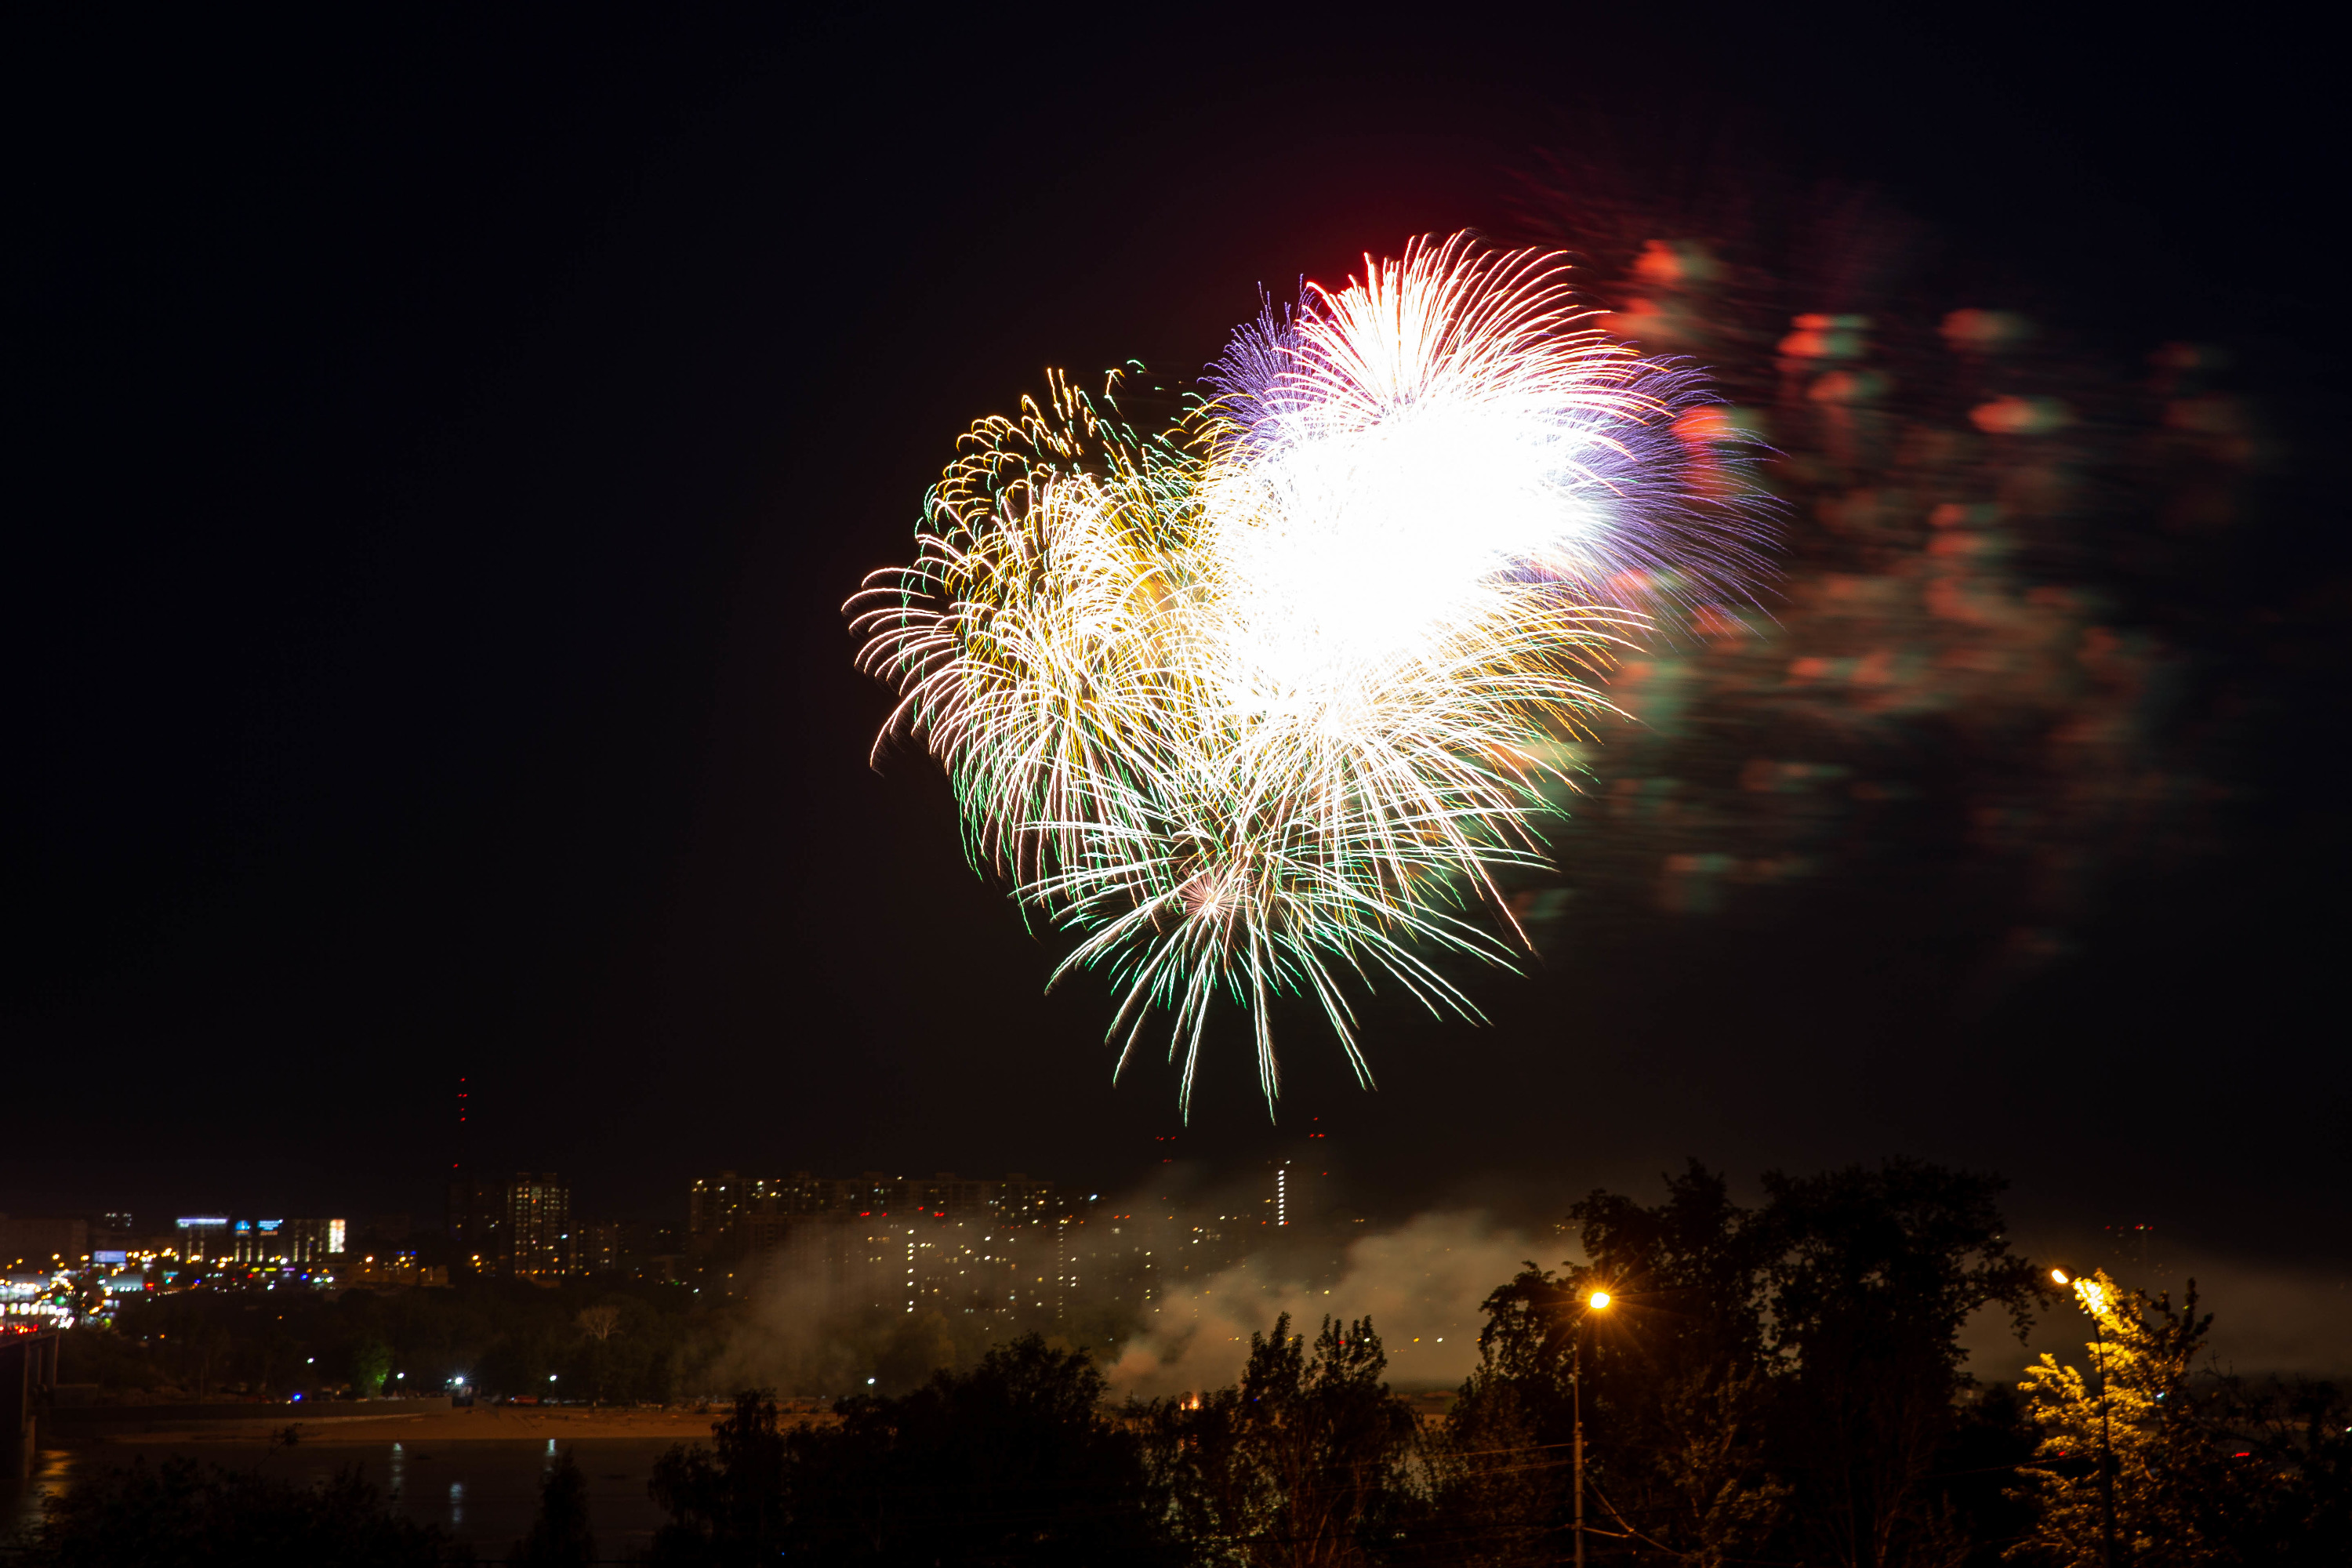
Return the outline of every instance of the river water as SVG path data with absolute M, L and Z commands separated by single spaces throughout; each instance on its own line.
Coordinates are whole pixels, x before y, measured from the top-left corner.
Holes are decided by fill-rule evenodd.
M 313 1442 L 273 1449 L 265 1442 L 136 1443 L 44 1450 L 30 1483 L 0 1482 L 0 1543 L 37 1524 L 43 1500 L 69 1489 L 77 1479 L 100 1468 L 176 1456 L 299 1481 L 322 1479 L 354 1464 L 399 1514 L 444 1526 L 488 1562 L 498 1562 L 533 1522 L 542 1478 L 559 1452 L 572 1452 L 589 1485 L 591 1520 L 600 1558 L 616 1563 L 649 1543 L 654 1530 L 667 1519 L 647 1497 L 646 1486 L 654 1462 L 676 1440 L 666 1436 L 568 1439 L 470 1439 L 442 1442 Z

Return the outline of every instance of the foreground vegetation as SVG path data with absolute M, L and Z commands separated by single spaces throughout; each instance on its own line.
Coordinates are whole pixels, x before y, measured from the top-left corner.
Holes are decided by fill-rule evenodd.
M 1557 1274 L 1531 1268 L 1488 1297 L 1480 1364 L 1443 1421 L 1423 1427 L 1381 1380 L 1386 1360 L 1371 1322 L 1325 1321 L 1311 1338 L 1283 1320 L 1257 1337 L 1239 1384 L 1195 1397 L 1106 1410 L 1092 1365 L 1030 1341 L 903 1397 L 845 1401 L 838 1426 L 782 1429 L 772 1404 L 745 1394 L 709 1447 L 678 1450 L 664 1463 L 655 1489 L 672 1516 L 652 1560 L 671 1566 L 795 1560 L 847 1563 L 1157 1563 L 1238 1568 L 1556 1564 L 1571 1555 L 1577 1414 L 1587 1436 L 1587 1554 L 1594 1563 L 1946 1568 L 2005 1562 L 2075 1568 L 2105 1562 L 2110 1496 L 2116 1564 L 2340 1563 L 2352 1560 L 2352 1406 L 2328 1385 L 2247 1385 L 2200 1370 L 2210 1318 L 2105 1280 L 2092 1374 L 2050 1359 L 2019 1388 L 1979 1385 L 1961 1370 L 1960 1326 L 1989 1307 L 2025 1330 L 2037 1310 L 2073 1302 L 2004 1246 L 1995 1180 L 1898 1163 L 1801 1180 L 1771 1178 L 1760 1209 L 1732 1205 L 1721 1178 L 1693 1165 L 1654 1206 L 1598 1193 L 1571 1211 L 1590 1262 Z
M 1599 1192 L 1570 1210 L 1587 1262 L 1555 1272 L 1530 1267 L 1487 1297 L 1480 1361 L 1445 1416 L 1423 1422 L 1385 1384 L 1385 1352 L 1370 1320 L 1276 1324 L 1255 1337 L 1239 1383 L 1184 1398 L 1114 1405 L 1087 1352 L 1029 1334 L 906 1387 L 837 1401 L 830 1424 L 794 1425 L 766 1393 L 742 1392 L 707 1443 L 674 1448 L 656 1467 L 652 1492 L 669 1520 L 650 1550 L 651 1563 L 1164 1564 L 1171 1568 L 1531 1568 L 1572 1555 L 1576 1424 L 1585 1432 L 1585 1552 L 1595 1564 L 1819 1564 L 1843 1568 L 2340 1563 L 2352 1561 L 2352 1408 L 2328 1384 L 2249 1384 L 2211 1372 L 2197 1301 L 2145 1297 L 2101 1275 L 2073 1297 L 2006 1248 L 1995 1180 L 1900 1162 L 1806 1178 L 1769 1177 L 1761 1206 L 1734 1205 L 1721 1178 L 1694 1164 L 1653 1205 Z M 170 1471 L 86 1488 L 50 1521 L 37 1563 L 447 1562 L 446 1541 L 393 1530 L 356 1480 L 302 1497 L 233 1478 Z M 1979 1384 L 1964 1372 L 1959 1329 L 1986 1310 L 2024 1330 L 2044 1310 L 2097 1337 L 2080 1358 L 2046 1358 L 2018 1387 Z M 558 1466 L 517 1562 L 582 1564 L 597 1559 L 578 1474 Z M 207 1557 L 142 1521 L 238 1513 L 271 1521 L 244 1557 Z M 647 1344 L 692 1345 L 699 1310 L 654 1300 L 629 1323 Z M 330 1515 L 355 1533 L 328 1556 L 268 1555 L 259 1542 L 318 1540 Z M 540 1292 L 551 1346 L 583 1354 L 569 1300 Z M 604 1363 L 607 1378 L 652 1376 L 643 1361 Z M 158 1555 L 106 1555 L 130 1541 Z

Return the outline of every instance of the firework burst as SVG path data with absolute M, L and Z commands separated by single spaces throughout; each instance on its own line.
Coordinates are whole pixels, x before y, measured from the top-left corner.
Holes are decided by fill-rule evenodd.
M 1312 994 L 1368 1086 L 1349 992 L 1388 979 L 1439 1013 L 1478 1014 L 1432 961 L 1450 952 L 1507 967 L 1525 944 L 1494 879 L 1503 868 L 1548 865 L 1539 829 L 1562 742 L 1611 706 L 1593 681 L 1680 603 L 1732 589 L 1754 563 L 1757 510 L 1719 480 L 1727 457 L 1672 435 L 1676 417 L 1705 399 L 1693 376 L 1587 329 L 1557 254 L 1486 250 L 1458 236 L 1367 264 L 1363 278 L 1243 327 L 1207 378 L 1213 393 L 1169 431 L 1139 434 L 1119 413 L 1116 376 L 1096 395 L 1053 376 L 1045 402 L 976 424 L 927 501 L 913 563 L 875 574 L 853 604 L 865 667 L 902 693 L 884 733 L 919 736 L 949 769 L 973 863 L 1011 876 L 1020 902 L 1080 938 L 1055 975 L 1101 967 L 1121 994 L 1110 1032 L 1126 1064 L 1155 1016 L 1169 1015 L 1187 1111 L 1211 1006 L 1223 994 L 1252 1016 L 1261 1088 L 1271 1106 L 1280 1089 L 1267 1007 L 1278 994 Z M 1703 496 L 1685 471 L 1700 459 L 1712 476 Z

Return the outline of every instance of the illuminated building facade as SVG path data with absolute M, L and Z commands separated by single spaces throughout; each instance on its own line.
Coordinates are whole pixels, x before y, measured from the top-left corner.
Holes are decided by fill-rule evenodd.
M 729 1170 L 692 1183 L 688 1198 L 688 1249 L 706 1253 L 719 1249 L 763 1250 L 783 1244 L 796 1220 L 919 1215 L 1011 1224 L 1041 1223 L 1066 1210 L 1070 1201 L 1051 1182 L 1015 1172 L 999 1179 L 967 1179 L 944 1171 L 927 1178 L 911 1178 L 868 1171 L 852 1178 L 822 1178 L 802 1171 L 778 1178 L 748 1178 Z
M 461 1176 L 449 1182 L 447 1227 L 462 1256 L 477 1271 L 525 1279 L 556 1279 L 577 1270 L 578 1250 L 572 1223 L 569 1185 L 559 1174 L 521 1173 L 512 1176 L 486 1180 Z
M 573 1254 L 578 1271 L 584 1274 L 614 1274 L 621 1271 L 629 1254 L 624 1226 L 617 1223 L 579 1226 L 574 1231 L 575 1244 Z
M 225 1258 L 227 1261 L 249 1267 L 322 1268 L 331 1256 L 343 1252 L 348 1226 L 342 1218 L 290 1218 L 248 1219 L 232 1219 L 226 1232 Z
M 228 1258 L 231 1220 L 226 1215 L 179 1217 L 175 1223 L 175 1247 L 180 1258 L 187 1261 L 215 1261 Z
M 779 1178 L 751 1178 L 723 1172 L 691 1184 L 688 1205 L 688 1247 L 696 1254 L 752 1265 L 760 1278 L 786 1278 L 814 1294 L 825 1310 L 857 1309 L 904 1313 L 1029 1313 L 1058 1310 L 1088 1274 L 1080 1243 L 1094 1198 L 1062 1193 L 1052 1182 L 1016 1172 L 1001 1178 L 968 1179 L 950 1172 L 910 1178 L 867 1171 L 854 1178 L 821 1178 L 803 1172 Z
M 501 1271 L 514 1278 L 554 1279 L 572 1272 L 574 1257 L 570 1214 L 568 1184 L 553 1173 L 537 1175 L 519 1174 L 507 1184 L 505 1241 Z

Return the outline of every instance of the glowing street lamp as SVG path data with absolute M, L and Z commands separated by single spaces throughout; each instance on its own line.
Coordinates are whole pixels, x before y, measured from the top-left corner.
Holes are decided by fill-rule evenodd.
M 1607 1290 L 1594 1289 L 1588 1298 L 1583 1310 L 1578 1314 L 1571 1340 L 1571 1392 L 1572 1395 L 1574 1499 L 1573 1507 L 1574 1558 L 1576 1568 L 1585 1568 L 1584 1510 L 1584 1445 L 1580 1414 L 1580 1353 L 1585 1324 L 1592 1312 L 1607 1310 L 1612 1299 Z

